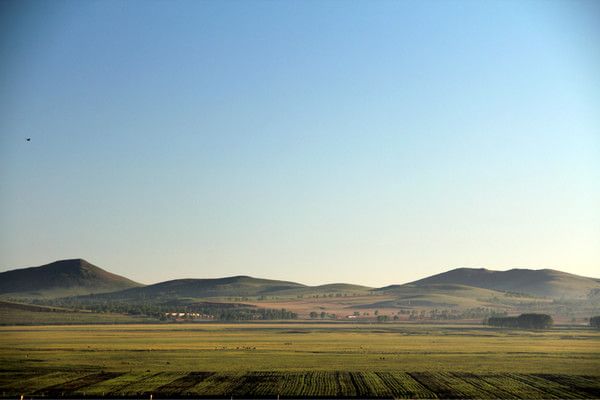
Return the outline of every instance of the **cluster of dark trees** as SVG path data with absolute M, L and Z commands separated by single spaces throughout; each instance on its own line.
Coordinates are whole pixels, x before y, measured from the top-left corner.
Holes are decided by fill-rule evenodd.
M 99 313 L 116 313 L 132 315 L 143 315 L 158 318 L 166 312 L 172 311 L 168 305 L 148 303 L 133 303 L 114 301 L 92 301 L 78 300 L 74 298 L 62 298 L 60 299 L 52 299 L 34 300 L 34 304 L 62 307 L 75 310 L 84 310 Z
M 227 321 L 259 320 L 280 320 L 295 319 L 297 318 L 297 314 L 282 308 L 282 309 L 245 308 L 233 309 L 213 309 L 209 315 L 213 315 L 216 320 Z
M 589 321 L 590 326 L 596 328 L 600 328 L 600 316 L 595 316 L 590 318 L 590 323 Z
M 319 318 L 324 319 L 328 318 L 331 319 L 336 319 L 338 315 L 334 314 L 329 314 L 325 312 L 324 311 L 319 313 L 315 311 L 311 311 L 309 315 L 311 319 Z
M 491 308 L 479 307 L 474 308 L 464 309 L 433 309 L 428 311 L 426 310 L 401 310 L 398 314 L 408 314 L 409 318 L 408 319 L 412 321 L 417 320 L 451 320 L 474 319 L 486 318 L 506 315 L 505 311 L 504 313 Z
M 553 320 L 551 316 L 547 314 L 527 313 L 529 314 L 522 314 L 518 316 L 506 317 L 491 317 L 487 319 L 487 324 L 492 326 L 512 328 L 533 329 L 549 329 L 553 324 Z

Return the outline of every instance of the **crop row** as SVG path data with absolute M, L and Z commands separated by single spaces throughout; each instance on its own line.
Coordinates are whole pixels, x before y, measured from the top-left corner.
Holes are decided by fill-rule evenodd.
M 46 373 L 0 371 L 0 394 L 4 397 L 12 398 L 23 395 L 27 398 L 86 398 L 133 398 L 147 398 L 152 394 L 154 398 L 231 398 L 340 398 L 422 398 L 527 399 L 600 398 L 600 379 L 589 376 L 500 373 L 476 374 L 457 372 L 354 372 L 342 371 L 280 372 L 230 372 L 224 373 L 202 372 L 87 372 L 58 371 Z

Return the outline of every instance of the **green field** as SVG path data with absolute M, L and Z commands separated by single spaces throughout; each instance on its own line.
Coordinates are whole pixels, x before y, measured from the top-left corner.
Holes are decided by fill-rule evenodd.
M 285 323 L 221 324 L 198 324 L 0 327 L 0 394 L 8 397 L 17 395 L 61 397 L 140 396 L 152 393 L 157 397 L 293 397 L 514 398 L 600 398 L 600 332 L 587 329 L 557 328 L 543 332 L 500 330 L 482 326 L 448 325 Z
M 0 301 L 0 325 L 52 325 L 103 324 L 133 324 L 140 323 L 157 322 L 157 320 L 146 316 L 134 316 L 116 313 L 94 313 L 87 311 L 75 311 L 65 309 L 15 303 L 11 303 Z

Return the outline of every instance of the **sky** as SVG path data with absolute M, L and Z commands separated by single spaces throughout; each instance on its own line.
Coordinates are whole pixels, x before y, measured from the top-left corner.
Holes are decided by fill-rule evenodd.
M 63 258 L 83 258 L 107 270 L 147 284 L 175 278 L 204 278 L 245 275 L 314 284 L 345 282 L 377 286 L 407 282 L 456 267 L 516 268 L 551 268 L 600 278 L 600 2 L 590 1 L 143 1 L 1 1 L 0 6 L 0 271 L 43 264 Z

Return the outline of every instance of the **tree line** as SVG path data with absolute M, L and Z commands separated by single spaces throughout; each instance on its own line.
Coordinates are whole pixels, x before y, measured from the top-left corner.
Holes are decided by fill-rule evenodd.
M 163 303 L 127 302 L 106 300 L 100 301 L 96 299 L 87 301 L 74 298 L 63 298 L 61 299 L 53 299 L 35 300 L 35 304 L 64 307 L 76 310 L 84 310 L 99 313 L 116 313 L 132 315 L 144 315 L 166 321 L 172 319 L 166 314 L 175 313 L 196 313 L 211 316 L 213 320 L 228 321 L 263 320 L 280 320 L 297 319 L 297 314 L 283 308 L 279 309 L 259 308 L 250 305 L 231 303 L 210 303 L 206 302 L 198 303 L 178 304 L 173 302 L 169 303 Z

